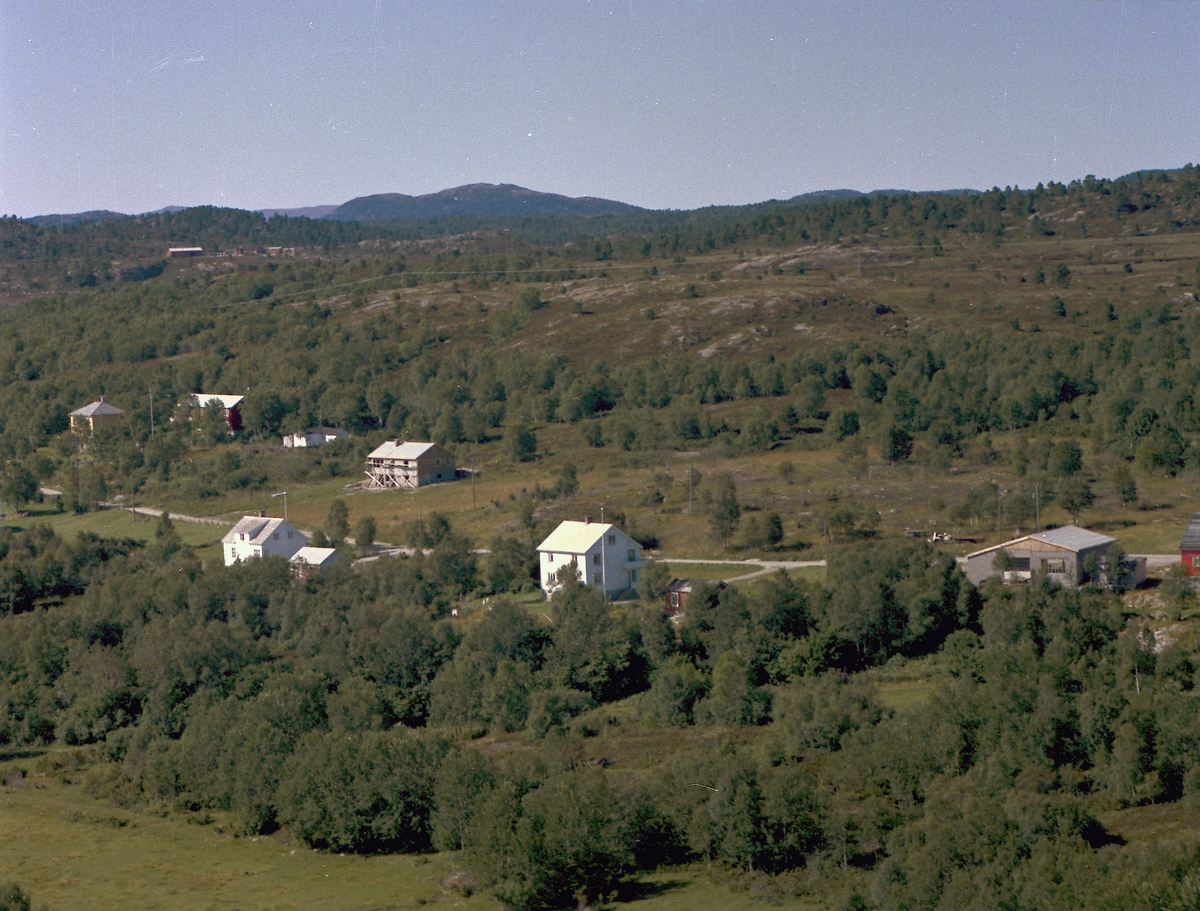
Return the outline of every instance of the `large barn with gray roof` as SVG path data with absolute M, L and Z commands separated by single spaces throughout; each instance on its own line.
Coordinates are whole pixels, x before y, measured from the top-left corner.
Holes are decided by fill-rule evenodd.
M 1104 563 L 1110 548 L 1117 544 L 1117 539 L 1075 526 L 1067 526 L 1021 537 L 974 552 L 966 557 L 966 575 L 976 585 L 988 578 L 1002 576 L 1005 581 L 1028 581 L 1036 574 L 1042 574 L 1064 586 L 1077 587 L 1090 581 L 1105 582 Z M 1134 587 L 1145 579 L 1145 558 L 1131 561 L 1125 560 L 1119 582 L 1123 587 Z M 1088 556 L 1095 556 L 1096 577 L 1090 577 L 1087 570 Z

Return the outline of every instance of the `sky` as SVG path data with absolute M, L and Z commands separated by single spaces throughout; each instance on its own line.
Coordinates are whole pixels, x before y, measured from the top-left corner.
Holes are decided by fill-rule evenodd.
M 334 204 L 378 192 L 421 194 L 470 183 L 511 183 L 546 192 L 604 197 L 646 207 L 680 209 L 756 202 L 830 188 L 920 190 L 1022 186 L 1200 162 L 1200 3 L 868 3 L 443 0 L 313 2 L 93 0 L 0 0 L 0 213 L 24 216 L 105 209 L 136 214 L 170 205 L 219 205 L 250 209 Z

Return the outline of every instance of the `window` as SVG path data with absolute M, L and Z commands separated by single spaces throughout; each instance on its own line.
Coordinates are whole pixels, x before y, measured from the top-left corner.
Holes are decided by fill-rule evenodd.
M 601 565 L 602 561 L 601 553 L 597 553 L 593 555 L 593 565 Z
M 601 574 L 595 574 L 593 578 L 593 583 L 597 585 L 602 584 L 602 578 Z
M 274 540 L 279 540 L 279 534 L 280 533 L 276 532 L 272 535 Z
M 636 562 L 636 553 L 635 549 L 627 549 L 627 562 Z
M 287 538 L 292 539 L 293 537 L 293 531 L 289 530 L 287 534 Z
M 1053 560 L 1044 560 L 1043 565 L 1046 572 L 1050 574 L 1066 574 L 1066 561 L 1063 559 L 1055 559 Z
M 679 592 L 670 592 L 670 605 L 674 608 L 678 608 L 680 603 L 680 596 Z
M 610 545 L 616 545 L 616 540 L 615 535 L 607 535 L 607 543 Z
M 548 560 L 549 563 L 553 563 L 555 559 L 555 555 L 552 553 L 547 554 Z
M 1011 561 L 1012 566 L 1012 570 L 1026 572 L 1030 571 L 1030 558 L 1026 557 L 1022 558 L 1013 557 Z
M 638 570 L 632 570 L 630 576 L 631 574 L 631 583 L 636 584 L 638 581 Z

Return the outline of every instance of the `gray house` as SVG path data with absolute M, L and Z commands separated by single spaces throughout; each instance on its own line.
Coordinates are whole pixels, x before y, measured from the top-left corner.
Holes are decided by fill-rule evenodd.
M 1035 573 L 1041 573 L 1064 586 L 1076 587 L 1092 580 L 1085 571 L 1085 563 L 1090 555 L 1094 555 L 1101 566 L 1109 549 L 1117 539 L 1074 526 L 1060 528 L 1021 537 L 971 553 L 966 558 L 966 575 L 976 585 L 988 578 L 1003 575 L 1004 581 L 1029 581 Z M 1145 579 L 1145 559 L 1124 562 L 1121 583 L 1123 587 L 1134 587 Z M 1103 572 L 1098 571 L 1096 581 L 1105 581 Z

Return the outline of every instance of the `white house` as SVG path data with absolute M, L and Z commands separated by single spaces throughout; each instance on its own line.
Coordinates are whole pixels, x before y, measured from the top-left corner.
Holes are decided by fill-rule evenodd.
M 583 583 L 596 588 L 612 597 L 617 597 L 635 588 L 645 565 L 640 545 L 624 532 L 612 524 L 592 523 L 590 518 L 585 521 L 563 521 L 539 546 L 541 586 L 547 597 L 560 587 L 556 575 L 563 567 L 573 565 Z
M 247 516 L 242 518 L 222 540 L 225 564 L 229 565 L 255 558 L 270 556 L 279 556 L 287 560 L 308 543 L 305 536 L 283 519 L 257 516 Z
M 316 447 L 339 440 L 349 440 L 349 434 L 344 428 L 317 427 L 301 432 L 287 435 L 283 439 L 284 448 L 309 448 Z

